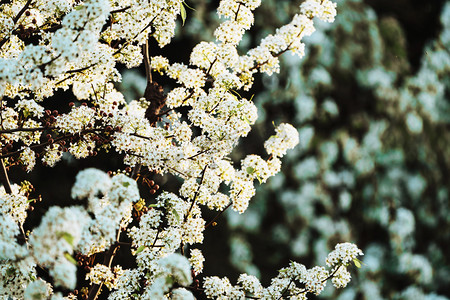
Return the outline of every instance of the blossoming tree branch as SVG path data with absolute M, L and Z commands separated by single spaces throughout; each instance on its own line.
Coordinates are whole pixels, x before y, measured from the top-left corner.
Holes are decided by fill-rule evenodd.
M 264 144 L 268 156 L 248 155 L 238 163 L 228 157 L 241 138 L 248 134 L 257 117 L 257 109 L 252 101 L 239 96 L 239 91 L 250 90 L 256 73 L 272 74 L 279 71 L 279 56 L 287 51 L 303 57 L 305 49 L 301 39 L 314 33 L 314 21 L 333 22 L 337 6 L 329 0 L 305 0 L 290 22 L 263 39 L 258 46 L 245 53 L 239 53 L 236 48 L 244 34 L 253 25 L 253 12 L 260 4 L 259 0 L 221 0 L 217 12 L 223 21 L 214 32 L 216 41 L 201 42 L 192 49 L 189 65 L 170 61 L 165 56 L 152 56 L 147 39 L 155 39 L 161 48 L 172 41 L 177 19 L 185 20 L 185 3 L 178 0 L 2 0 L 0 5 L 0 179 L 0 296 L 10 299 L 96 299 L 101 295 L 110 299 L 194 299 L 194 295 L 202 295 L 211 299 L 306 299 L 308 293 L 319 294 L 330 279 L 335 287 L 345 287 L 351 278 L 347 268 L 351 263 L 359 265 L 358 257 L 363 252 L 351 243 L 338 244 L 325 260 L 328 268 L 317 266 L 309 269 L 294 261 L 284 269 L 264 288 L 255 276 L 241 274 L 235 284 L 226 278 L 201 276 L 205 259 L 197 245 L 204 242 L 204 233 L 226 208 L 243 214 L 255 192 L 254 183 L 263 183 L 280 170 L 282 156 L 299 142 L 297 130 L 289 124 L 278 124 L 274 133 Z M 37 162 L 52 167 L 61 160 L 65 151 L 78 160 L 95 155 L 101 151 L 121 153 L 127 169 L 121 172 L 106 172 L 91 168 L 80 171 L 72 189 L 73 207 L 52 206 L 42 217 L 38 226 L 26 233 L 23 227 L 29 210 L 37 204 L 29 197 L 33 188 L 30 182 L 10 182 L 8 172 L 21 166 L 25 172 L 32 172 Z M 127 103 L 113 85 L 122 79 L 116 63 L 131 68 L 146 64 L 147 86 L 142 98 Z M 141 199 L 138 187 L 141 172 L 174 175 L 183 181 L 178 191 L 161 191 L 157 197 Z M 72 90 L 78 101 L 67 103 L 68 113 L 48 110 L 42 101 L 53 96 L 56 90 Z M 125 238 L 129 241 L 136 268 L 126 269 L 112 259 L 125 248 L 120 246 Z M 162 85 L 152 80 L 153 71 L 175 80 L 179 85 L 166 93 Z M 217 211 L 217 218 L 206 220 L 201 215 L 206 209 Z M 160 187 L 147 179 L 151 195 Z M 76 278 L 85 277 L 85 286 Z

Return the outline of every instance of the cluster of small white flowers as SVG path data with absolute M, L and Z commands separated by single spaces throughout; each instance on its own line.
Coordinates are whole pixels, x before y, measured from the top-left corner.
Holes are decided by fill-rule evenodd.
M 300 8 L 302 13 L 311 18 L 317 17 L 326 22 L 333 22 L 335 18 L 336 14 L 336 3 L 334 3 L 329 0 L 307 0 L 301 4 Z
M 185 243 L 190 244 L 198 243 L 202 243 L 204 237 L 203 232 L 205 228 L 205 221 L 203 218 L 199 217 L 193 218 L 189 217 L 186 222 L 185 221 L 182 228 L 183 230 L 183 236 L 182 238 Z
M 94 118 L 96 111 L 86 106 L 79 106 L 72 109 L 70 113 L 62 115 L 57 117 L 56 126 L 64 132 L 69 133 L 74 133 L 79 132 L 86 128 L 89 124 L 95 120 Z
M 236 286 L 232 286 L 226 277 L 222 279 L 216 276 L 210 277 L 205 277 L 203 285 L 205 289 L 205 294 L 208 298 L 217 299 L 242 299 L 248 296 L 260 299 L 281 299 L 285 297 L 292 299 L 307 300 L 307 293 L 318 295 L 324 290 L 327 280 L 331 279 L 334 286 L 338 288 L 345 287 L 351 278 L 350 274 L 341 262 L 346 261 L 350 258 L 354 259 L 363 253 L 355 246 L 348 243 L 338 244 L 335 249 L 329 256 L 334 257 L 338 251 L 347 249 L 347 256 L 339 261 L 338 269 L 331 269 L 332 272 L 328 271 L 323 267 L 318 266 L 308 269 L 303 265 L 296 262 L 291 262 L 289 266 L 280 270 L 278 276 L 272 279 L 270 286 L 264 288 L 255 276 L 245 274 L 241 274 L 238 279 Z M 296 285 L 303 284 L 303 288 Z
M 305 285 L 305 288 L 311 293 L 318 295 L 322 292 L 326 285 L 326 280 L 329 276 L 330 275 L 328 271 L 323 267 L 319 266 L 316 266 L 311 269 L 307 270 L 306 274 L 304 276 L 303 281 Z
M 246 2 L 231 0 L 221 0 L 217 12 L 220 17 L 225 17 L 230 19 L 220 24 L 214 33 L 218 41 L 235 45 L 239 43 L 246 30 L 250 29 L 254 22 L 252 10 L 256 9 L 260 5 L 260 1 Z
M 241 167 L 242 171 L 245 171 L 244 174 L 246 173 L 249 179 L 253 179 L 257 178 L 262 182 L 266 182 L 266 181 L 270 175 L 269 171 L 269 167 L 266 161 L 263 160 L 260 156 L 256 155 L 248 155 L 241 163 Z
M 195 273 L 197 275 L 203 272 L 203 264 L 205 260 L 205 259 L 200 249 L 191 249 L 190 252 L 190 256 L 189 261 L 192 267 L 192 269 Z
M 112 177 L 111 185 L 110 189 L 108 193 L 108 198 L 113 202 L 119 202 L 117 203 L 126 202 L 134 202 L 140 200 L 139 191 L 136 181 L 129 177 L 124 174 L 119 174 Z
M 244 213 L 248 206 L 250 200 L 255 194 L 255 190 L 254 186 L 252 182 L 244 179 L 238 178 L 236 176 L 230 187 L 231 187 L 230 196 L 233 204 L 232 209 L 240 213 Z M 242 172 L 235 175 L 245 174 L 241 177 L 246 177 L 245 173 Z
M 291 149 L 296 146 L 299 142 L 299 135 L 297 130 L 291 125 L 286 123 L 281 123 L 276 129 L 276 134 L 268 139 L 264 144 L 266 151 L 270 154 L 277 157 L 281 157 L 285 155 L 287 149 Z
M 36 131 L 25 131 L 19 132 L 18 136 L 19 136 L 20 140 L 27 146 L 32 145 L 30 144 L 35 144 L 39 143 L 41 135 L 41 131 L 34 130 Z M 31 129 L 39 127 L 39 123 L 31 119 L 27 119 L 23 124 L 22 127 L 25 128 L 31 128 Z
M 62 208 L 54 206 L 49 209 L 42 219 L 41 223 L 32 233 L 29 239 L 31 253 L 36 261 L 42 266 L 46 266 L 50 269 L 50 273 L 55 281 L 55 285 L 60 285 L 71 289 L 75 288 L 76 280 L 76 268 L 71 262 L 67 260 L 66 255 L 73 253 L 74 249 L 80 240 L 84 230 L 91 220 L 88 214 L 82 209 L 78 207 L 70 207 Z
M 174 290 L 173 289 L 170 299 L 175 300 L 194 300 L 196 299 L 192 293 L 184 288 L 178 288 Z
M 101 182 L 106 182 L 109 188 L 102 198 L 96 198 L 99 191 L 103 193 L 106 189 L 95 187 L 90 187 L 89 184 L 94 184 L 99 183 L 94 180 L 88 183 L 87 176 L 99 173 L 88 169 L 80 178 L 73 189 L 72 194 L 79 198 L 83 196 L 88 196 L 88 209 L 95 214 L 95 219 L 90 220 L 88 227 L 80 241 L 78 246 L 78 250 L 85 255 L 91 255 L 95 253 L 103 251 L 115 241 L 118 230 L 127 226 L 131 221 L 132 207 L 132 203 L 139 200 L 139 194 L 136 182 L 123 174 L 118 174 L 108 181 L 105 176 L 106 174 L 99 176 Z M 92 194 L 93 190 L 97 192 L 96 194 Z
M 344 267 L 340 267 L 336 272 L 333 277 L 332 280 L 333 285 L 337 288 L 343 288 L 347 286 L 351 279 L 351 275 L 349 271 Z
M 28 284 L 24 292 L 24 299 L 49 299 L 52 294 L 53 294 L 53 290 L 50 284 L 41 279 L 38 279 Z
M 56 144 L 52 144 L 50 145 L 46 146 L 44 155 L 42 158 L 42 162 L 46 165 L 50 167 L 53 167 L 57 162 L 61 160 L 63 153 L 59 148 L 60 147 Z
M 25 118 L 30 117 L 28 116 L 37 117 L 42 117 L 44 113 L 44 108 L 33 100 L 27 100 L 23 99 L 25 100 L 19 100 L 17 104 L 15 105 L 16 109 L 20 110 Z
M 23 259 L 16 263 L 11 263 L 7 261 L 2 261 L 0 264 L 0 296 L 4 299 L 10 299 L 11 297 L 14 299 L 24 299 L 24 290 L 27 285 L 32 281 L 32 278 L 36 278 L 36 274 L 35 267 L 36 265 L 32 259 L 28 258 Z
M 107 194 L 111 186 L 111 178 L 104 172 L 100 170 L 93 168 L 89 168 L 79 172 L 76 177 L 76 180 L 72 188 L 71 193 L 72 198 L 76 199 L 80 199 L 87 198 L 90 200 Z
M 9 215 L 2 212 L 0 215 L 0 260 L 11 260 L 13 261 L 20 257 L 24 257 L 28 252 L 25 247 L 23 247 L 14 242 L 16 237 L 20 231 L 18 226 L 15 220 Z
M 20 186 L 14 183 L 11 187 L 12 193 L 10 194 L 6 193 L 4 186 L 0 187 L 0 213 L 10 216 L 14 221 L 20 224 L 23 224 L 27 216 L 27 210 L 29 206 L 28 200 L 24 193 L 24 190 L 20 188 Z
M 129 270 L 124 270 L 122 274 L 117 278 L 115 287 L 113 288 L 116 289 L 108 297 L 109 300 L 118 300 L 130 298 L 132 293 L 139 289 L 139 282 L 141 274 L 140 274 L 139 270 L 135 269 L 127 269 Z
M 226 277 L 222 279 L 216 276 L 211 276 L 213 277 L 206 277 L 204 278 L 203 287 L 205 290 L 205 295 L 210 298 L 221 297 L 219 296 L 224 296 L 229 293 L 229 292 L 232 288 L 232 286 L 228 278 L 226 278 Z
M 99 284 L 103 283 L 110 290 L 117 287 L 117 279 L 122 276 L 124 272 L 120 266 L 115 266 L 113 271 L 109 267 L 102 264 L 97 264 L 92 268 L 90 270 L 86 275 L 86 280 L 89 280 L 93 284 Z
M 72 154 L 76 159 L 85 158 L 91 153 L 90 149 L 94 149 L 95 147 L 95 142 L 91 140 L 87 140 L 90 138 L 86 136 L 86 140 L 81 140 L 79 141 L 74 143 L 70 143 L 70 145 L 68 149 L 70 154 Z
M 182 255 L 174 253 L 164 258 L 160 259 L 159 264 L 163 272 L 171 275 L 180 285 L 187 286 L 192 283 L 192 278 L 190 264 L 187 258 Z
M 351 262 L 358 256 L 364 255 L 363 253 L 355 244 L 349 243 L 341 243 L 336 245 L 334 250 L 327 255 L 326 262 L 327 266 L 331 267 L 335 267 L 339 265 L 347 266 Z
M 4 130 L 8 130 L 13 129 L 18 127 L 18 114 L 13 108 L 7 107 L 5 107 L 1 109 L 0 114 L 2 122 L 1 124 Z M 10 134 L 9 133 L 5 134 L 1 134 L 1 137 L 5 139 L 5 142 L 16 141 L 18 140 L 18 136 L 14 134 Z
M 245 292 L 249 293 L 257 297 L 261 297 L 263 289 L 263 288 L 259 280 L 259 279 L 252 275 L 245 274 L 241 274 L 238 279 L 237 282 L 242 288 Z

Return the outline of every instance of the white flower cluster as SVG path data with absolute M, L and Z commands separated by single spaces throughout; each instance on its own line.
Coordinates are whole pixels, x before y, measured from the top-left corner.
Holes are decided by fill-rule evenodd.
M 335 18 L 336 14 L 336 4 L 329 0 L 307 0 L 301 4 L 301 12 L 311 18 L 313 17 L 317 17 L 324 21 L 329 22 L 333 22 Z
M 79 132 L 89 127 L 90 122 L 94 121 L 95 114 L 95 110 L 91 109 L 86 106 L 79 106 L 72 109 L 70 113 L 62 115 L 57 117 L 55 125 L 62 131 L 68 133 L 74 133 Z
M 276 157 L 281 157 L 285 155 L 287 149 L 291 149 L 296 146 L 299 142 L 299 135 L 297 130 L 290 124 L 282 123 L 276 129 L 276 134 L 268 139 L 264 144 L 266 151 L 270 154 Z
M 322 292 L 326 285 L 327 280 L 331 279 L 335 287 L 340 288 L 345 287 L 350 279 L 350 274 L 345 267 L 347 263 L 355 259 L 358 255 L 362 255 L 362 251 L 353 244 L 347 243 L 342 244 L 338 244 L 335 249 L 329 255 L 327 260 L 334 263 L 329 266 L 336 267 L 330 271 L 322 267 L 318 266 L 308 269 L 303 265 L 292 261 L 287 268 L 281 269 L 278 276 L 272 279 L 270 286 L 264 288 L 255 276 L 245 274 L 241 274 L 238 279 L 236 287 L 231 284 L 228 278 L 221 278 L 214 276 L 205 278 L 203 284 L 206 296 L 211 299 L 243 299 L 247 296 L 255 297 L 258 299 L 281 299 L 285 297 L 289 299 L 307 299 L 307 293 L 318 295 Z M 333 259 L 338 256 L 338 259 Z
M 0 187 L 0 213 L 5 216 L 9 216 L 15 222 L 22 225 L 27 217 L 27 211 L 29 204 L 28 199 L 25 194 L 26 191 L 16 184 L 13 184 L 11 187 L 12 193 L 10 194 L 6 193 L 4 186 Z
M 78 245 L 78 250 L 85 255 L 89 255 L 106 250 L 116 239 L 117 231 L 127 226 L 131 220 L 132 203 L 139 200 L 139 192 L 136 182 L 123 174 L 118 174 L 111 178 L 102 171 L 93 169 L 87 169 L 80 172 L 72 189 L 72 196 L 77 199 L 88 198 L 88 211 L 94 214 L 94 218 L 89 221 L 88 229 L 85 232 Z
M 117 279 L 122 276 L 124 272 L 120 266 L 115 266 L 113 272 L 108 266 L 101 264 L 96 264 L 93 268 L 92 267 L 87 275 L 86 273 L 86 280 L 89 280 L 93 284 L 99 284 L 103 283 L 110 290 L 117 287 Z
M 49 209 L 42 219 L 41 223 L 32 233 L 29 240 L 31 254 L 38 264 L 48 268 L 56 286 L 60 286 L 71 289 L 74 289 L 76 285 L 76 267 L 74 263 L 68 259 L 67 255 L 71 255 L 81 239 L 84 231 L 90 220 L 90 218 L 86 211 L 79 207 L 70 207 L 62 208 L 54 206 Z
M 364 255 L 360 249 L 358 249 L 356 245 L 351 243 L 341 243 L 336 245 L 334 250 L 327 256 L 326 260 L 326 264 L 330 267 L 335 267 L 340 265 L 347 266 L 351 262 L 358 256 Z
M 261 1 L 244 2 L 233 0 L 221 0 L 217 12 L 220 17 L 225 17 L 229 19 L 221 24 L 215 31 L 214 34 L 218 41 L 228 44 L 235 45 L 239 43 L 246 30 L 250 29 L 254 22 L 252 10 L 256 9 L 260 5 Z
M 205 260 L 205 259 L 200 249 L 191 249 L 190 252 L 190 256 L 189 261 L 195 274 L 197 275 L 201 273 L 203 270 L 203 264 Z

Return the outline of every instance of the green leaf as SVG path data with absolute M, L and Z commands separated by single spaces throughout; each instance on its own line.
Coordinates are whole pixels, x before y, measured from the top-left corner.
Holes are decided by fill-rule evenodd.
M 361 261 L 355 258 L 353 261 L 355 265 L 357 268 L 361 268 Z
M 146 247 L 147 246 L 143 245 L 139 247 L 137 248 L 139 249 L 137 249 L 135 254 L 137 254 L 143 251 Z
M 262 178 L 261 180 L 260 176 L 258 176 L 256 177 L 259 182 L 260 186 L 262 183 Z
M 246 171 L 247 171 L 248 174 L 253 174 L 255 171 L 255 169 L 251 167 L 247 167 Z
M 182 2 L 180 2 L 180 8 L 182 21 L 182 25 L 184 26 L 186 18 L 186 11 L 184 5 L 184 3 Z
M 148 206 L 149 208 L 152 207 L 158 207 L 158 204 L 149 204 Z
M 172 286 L 175 281 L 173 277 L 171 275 L 167 275 L 165 279 L 167 285 Z
M 61 232 L 61 237 L 65 240 L 72 246 L 73 246 L 74 238 L 72 235 L 66 232 Z
M 173 208 L 172 211 L 173 215 L 175 216 L 178 222 L 180 222 L 180 217 L 177 211 L 175 211 L 177 210 Z
M 77 265 L 77 261 L 68 253 L 64 253 L 64 257 L 70 262 L 75 265 Z

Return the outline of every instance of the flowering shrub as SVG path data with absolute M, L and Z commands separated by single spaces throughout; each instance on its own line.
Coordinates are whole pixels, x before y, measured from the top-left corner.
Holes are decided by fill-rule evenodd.
M 283 162 L 283 172 L 279 173 L 266 184 L 257 187 L 256 198 L 243 216 L 230 212 L 225 215 L 232 233 L 228 235 L 230 247 L 229 259 L 236 270 L 260 276 L 262 281 L 267 280 L 267 270 L 290 259 L 320 263 L 330 247 L 338 241 L 356 241 L 365 254 L 364 259 L 365 266 L 352 278 L 359 283 L 341 290 L 326 287 L 319 297 L 323 299 L 353 300 L 358 299 L 448 299 L 450 294 L 448 275 L 449 231 L 442 229 L 450 227 L 448 171 L 450 167 L 449 127 L 450 55 L 450 5 L 448 1 L 434 2 L 432 15 L 427 23 L 433 31 L 419 37 L 411 24 L 416 18 L 405 20 L 405 16 L 420 15 L 423 7 L 403 7 L 395 12 L 396 5 L 386 1 L 343 0 L 338 3 L 339 13 L 334 24 L 318 23 L 314 34 L 306 40 L 307 61 L 293 56 L 283 56 L 280 61 L 280 73 L 261 78 L 267 89 L 255 95 L 255 102 L 261 114 L 254 127 L 262 135 L 273 121 L 290 123 L 299 129 L 300 145 L 288 153 Z M 287 1 L 278 1 L 264 6 L 266 20 L 284 20 L 295 6 Z M 273 243 L 269 250 L 261 246 L 269 240 Z M 256 19 L 254 26 L 269 27 Z M 413 44 L 421 40 L 423 44 L 411 50 Z M 419 50 L 416 60 L 410 53 Z
M 253 101 L 239 95 L 251 89 L 256 73 L 271 75 L 280 71 L 279 58 L 285 51 L 303 57 L 305 46 L 301 40 L 315 31 L 314 21 L 334 22 L 337 6 L 329 0 L 305 0 L 290 22 L 263 38 L 258 46 L 240 54 L 237 47 L 244 34 L 254 24 L 253 11 L 260 5 L 260 1 L 221 0 L 217 12 L 223 21 L 214 31 L 215 41 L 198 43 L 192 50 L 189 65 L 171 61 L 165 56 L 152 54 L 148 39 L 154 39 L 161 48 L 170 43 L 174 35 L 178 17 L 184 24 L 187 6 L 183 1 L 40 0 L 1 1 L 0 20 L 0 98 L 1 178 L 0 293 L 2 297 L 21 299 L 96 299 L 101 295 L 110 299 L 193 299 L 195 294 L 214 299 L 306 299 L 308 293 L 319 295 L 330 278 L 335 287 L 345 287 L 351 278 L 347 268 L 351 263 L 360 264 L 357 257 L 363 254 L 354 244 L 340 243 L 325 259 L 329 269 L 319 266 L 308 269 L 295 261 L 280 271 L 268 287 L 263 287 L 255 275 L 241 274 L 234 286 L 227 277 L 201 276 L 206 259 L 197 245 L 204 242 L 204 232 L 228 209 L 244 214 L 255 191 L 255 182 L 263 183 L 280 171 L 282 157 L 299 143 L 299 134 L 291 124 L 280 123 L 264 144 L 267 154 L 266 158 L 253 154 L 247 155 L 236 167 L 229 157 L 240 138 L 248 135 L 257 118 L 257 109 Z M 31 210 L 40 207 L 30 182 L 11 183 L 8 173 L 18 167 L 32 173 L 38 162 L 51 168 L 67 157 L 81 159 L 102 153 L 120 153 L 124 169 L 107 173 L 90 167 L 78 173 L 71 194 L 73 201 L 70 206 L 51 206 L 40 218 L 39 225 L 25 231 L 24 226 Z M 114 84 L 121 80 L 120 65 L 130 68 L 137 67 L 143 62 L 146 70 L 146 87 L 143 97 L 127 102 Z M 78 101 L 65 103 L 64 112 L 50 109 L 47 101 L 57 90 L 70 90 Z M 154 174 L 163 175 L 180 183 L 175 190 L 167 189 L 152 197 L 161 187 L 148 177 Z M 168 91 L 151 76 L 156 72 L 176 82 L 176 86 Z M 209 221 L 203 216 L 206 210 L 216 211 L 218 215 Z M 113 260 L 126 251 L 132 262 Z M 141 199 L 143 189 L 149 196 Z

